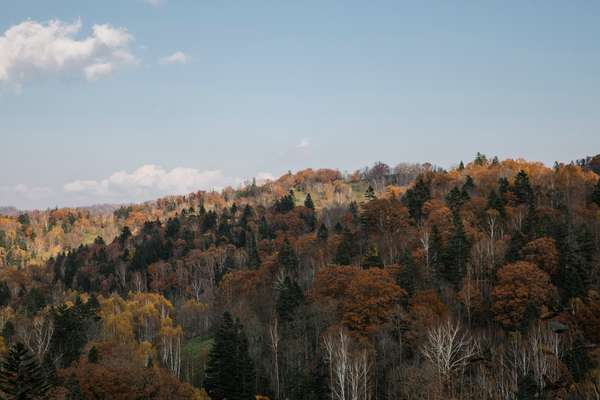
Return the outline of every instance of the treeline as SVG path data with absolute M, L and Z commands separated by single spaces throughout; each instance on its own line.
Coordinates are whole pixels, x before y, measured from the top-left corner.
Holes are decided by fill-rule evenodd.
M 547 168 L 541 164 L 491 158 L 479 153 L 473 162 L 448 171 L 428 165 L 389 167 L 381 163 L 346 177 L 333 170 L 303 171 L 262 186 L 251 184 L 239 192 L 203 193 L 156 202 L 139 227 L 124 224 L 113 240 L 97 239 L 56 255 L 41 266 L 3 268 L 0 289 L 0 349 L 7 359 L 0 372 L 0 392 L 12 394 L 19 364 L 31 369 L 29 391 L 52 399 L 105 398 L 174 398 L 251 399 L 258 395 L 274 399 L 531 399 L 535 398 L 596 399 L 600 389 L 600 184 L 590 161 Z M 112 217 L 123 222 L 142 210 L 134 206 L 118 209 Z

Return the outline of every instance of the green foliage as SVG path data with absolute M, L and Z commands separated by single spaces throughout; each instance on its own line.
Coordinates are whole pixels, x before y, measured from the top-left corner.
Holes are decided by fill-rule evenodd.
M 513 188 L 513 192 L 518 202 L 522 204 L 533 204 L 534 198 L 534 193 L 529 181 L 529 176 L 525 171 L 521 170 L 516 176 Z
M 599 179 L 594 187 L 591 198 L 594 203 L 600 207 L 600 179 Z
M 278 253 L 278 262 L 281 267 L 289 274 L 293 274 L 297 273 L 298 267 L 298 259 L 288 239 L 286 238 L 283 243 L 283 244 Z
M 313 210 L 315 209 L 315 206 L 311 196 L 310 193 L 308 193 L 305 200 L 304 205 L 307 208 Z
M 444 274 L 447 280 L 452 283 L 458 284 L 466 270 L 466 265 L 470 255 L 471 244 L 465 233 L 463 222 L 458 212 L 453 212 L 453 230 L 445 252 Z
M 317 238 L 321 241 L 325 241 L 328 239 L 328 235 L 329 235 L 327 227 L 322 223 L 319 227 L 318 231 L 317 232 Z
M 364 268 L 368 268 L 377 267 L 382 268 L 384 265 L 382 260 L 379 254 L 377 247 L 371 244 L 368 249 L 367 253 L 366 253 L 362 264 Z
M 238 321 L 234 322 L 230 314 L 226 312 L 216 333 L 213 346 L 209 354 L 204 385 L 211 399 L 216 400 L 253 400 L 256 392 L 255 387 L 255 377 L 254 366 L 248 352 L 248 343 L 243 328 Z
M 5 360 L 2 363 L 0 370 L 0 393 L 8 400 L 25 400 L 44 399 L 46 393 L 49 389 L 49 385 L 41 367 L 35 358 L 26 348 L 22 343 L 17 343 L 10 348 Z
M 286 213 L 292 210 L 295 206 L 295 196 L 293 190 L 289 190 L 291 191 L 286 195 L 276 201 L 274 205 L 274 209 L 279 213 Z
M 429 184 L 424 181 L 422 177 L 419 177 L 416 182 L 414 187 L 408 189 L 402 199 L 403 204 L 409 209 L 410 216 L 416 221 L 420 221 L 422 217 L 422 208 L 425 203 L 430 200 L 431 196 Z
M 292 280 L 288 277 L 286 277 L 280 290 L 279 293 L 276 304 L 276 309 L 279 320 L 283 323 L 287 323 L 293 321 L 296 309 L 304 303 L 304 293 L 295 280 Z
M 375 192 L 372 186 L 370 185 L 369 185 L 365 193 L 365 198 L 369 201 L 373 200 L 377 198 L 375 194 Z

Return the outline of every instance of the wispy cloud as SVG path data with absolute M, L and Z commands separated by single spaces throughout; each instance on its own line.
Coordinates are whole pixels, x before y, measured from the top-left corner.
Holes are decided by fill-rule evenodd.
M 83 26 L 81 20 L 70 23 L 54 20 L 44 23 L 29 20 L 8 28 L 0 38 L 0 82 L 10 83 L 18 86 L 35 77 L 77 72 L 87 79 L 92 80 L 108 75 L 120 67 L 138 62 L 128 47 L 135 38 L 124 28 L 116 28 L 108 24 L 93 25 L 91 36 L 77 38 Z
M 189 60 L 189 56 L 183 52 L 182 51 L 178 51 L 168 56 L 164 57 L 159 60 L 160 63 L 164 65 L 169 64 L 186 64 Z

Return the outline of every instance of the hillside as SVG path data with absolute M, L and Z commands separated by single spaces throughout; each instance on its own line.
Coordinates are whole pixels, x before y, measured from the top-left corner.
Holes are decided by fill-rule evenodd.
M 250 398 L 259 393 L 272 399 L 463 399 L 596 398 L 600 384 L 600 179 L 594 172 L 598 157 L 551 168 L 523 160 L 489 160 L 479 153 L 474 161 L 447 171 L 428 164 L 388 166 L 381 163 L 345 176 L 336 170 L 304 170 L 265 184 L 164 198 L 152 202 L 102 210 L 58 209 L 0 217 L 0 353 L 10 343 L 22 341 L 48 371 L 55 371 L 50 398 L 75 398 L 76 393 L 103 398 L 150 398 L 152 390 L 161 391 L 161 398 Z

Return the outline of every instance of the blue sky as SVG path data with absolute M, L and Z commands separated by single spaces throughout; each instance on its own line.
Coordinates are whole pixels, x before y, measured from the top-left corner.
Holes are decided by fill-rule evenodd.
M 236 184 L 253 176 L 264 177 L 307 167 L 331 167 L 350 171 L 379 160 L 389 163 L 427 161 L 448 167 L 479 152 L 502 157 L 523 157 L 551 164 L 554 160 L 567 161 L 600 152 L 600 3 L 552 1 L 538 2 L 422 2 L 380 1 L 231 2 L 191 0 L 40 1 L 36 0 L 0 1 L 0 169 L 0 204 L 25 208 L 80 205 L 147 200 L 160 195 Z M 52 20 L 62 22 L 52 33 Z

